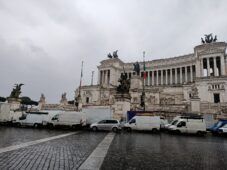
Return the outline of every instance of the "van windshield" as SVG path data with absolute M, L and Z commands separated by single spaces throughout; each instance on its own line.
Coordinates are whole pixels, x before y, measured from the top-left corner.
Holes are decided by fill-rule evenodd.
M 131 124 L 132 123 L 136 123 L 136 120 L 134 119 L 132 119 L 128 122 Z
M 173 120 L 171 123 L 171 125 L 177 125 L 175 124 L 179 121 L 177 120 Z

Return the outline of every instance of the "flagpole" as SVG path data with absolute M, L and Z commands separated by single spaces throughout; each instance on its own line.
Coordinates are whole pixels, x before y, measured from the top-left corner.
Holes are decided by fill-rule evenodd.
M 143 87 L 142 96 L 144 104 L 143 105 L 143 111 L 145 111 L 145 79 L 146 75 L 144 74 L 146 74 L 145 69 L 145 51 L 143 51 L 143 66 L 144 70 L 143 75 Z
M 83 74 L 83 66 L 84 62 L 82 60 L 81 73 L 80 80 L 79 93 L 79 97 L 81 93 L 82 80 Z

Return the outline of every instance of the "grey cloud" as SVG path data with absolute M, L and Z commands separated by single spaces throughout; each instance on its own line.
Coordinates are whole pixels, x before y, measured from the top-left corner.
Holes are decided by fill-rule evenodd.
M 101 60 L 106 59 L 106 54 L 118 49 L 120 58 L 126 62 L 130 62 L 142 60 L 142 52 L 146 50 L 146 59 L 150 60 L 159 58 L 163 58 L 192 53 L 194 46 L 200 44 L 200 38 L 203 34 L 212 32 L 218 35 L 219 40 L 225 41 L 227 33 L 226 29 L 227 23 L 225 17 L 227 13 L 227 2 L 223 0 L 216 1 L 208 0 L 195 1 L 165 0 L 158 1 L 148 0 L 117 0 L 113 1 L 99 0 L 90 1 L 88 0 L 58 0 L 32 0 L 8 1 L 0 0 L 0 20 L 2 21 L 0 29 L 0 75 L 1 79 L 0 86 L 0 95 L 5 96 L 9 95 L 11 89 L 14 83 L 18 82 L 22 82 L 26 84 L 23 88 L 23 95 L 28 95 L 37 100 L 42 92 L 45 94 L 49 102 L 58 102 L 62 92 L 68 92 L 68 98 L 72 99 L 75 89 L 79 84 L 81 61 L 85 61 L 83 84 L 90 84 L 92 70 L 96 71 L 95 76 L 95 81 L 97 81 L 97 66 Z

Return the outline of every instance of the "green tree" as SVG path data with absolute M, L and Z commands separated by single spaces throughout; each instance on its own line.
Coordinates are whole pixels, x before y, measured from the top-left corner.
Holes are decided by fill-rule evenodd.
M 6 100 L 6 98 L 0 96 L 0 102 L 5 102 Z

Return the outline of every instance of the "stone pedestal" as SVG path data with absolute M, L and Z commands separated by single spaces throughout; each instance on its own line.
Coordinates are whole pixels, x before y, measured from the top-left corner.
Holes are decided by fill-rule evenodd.
M 10 110 L 15 110 L 20 109 L 20 104 L 21 100 L 16 98 L 8 98 L 7 100 L 10 105 Z
M 113 106 L 112 105 L 113 109 L 113 118 L 116 119 L 121 120 L 125 120 L 126 118 L 127 111 L 131 110 L 130 109 L 130 95 L 128 94 L 116 94 L 115 97 L 115 102 Z
M 136 75 L 133 75 L 131 79 L 130 90 L 142 89 L 143 84 L 143 80 L 140 76 Z
M 190 102 L 191 106 L 191 112 L 194 113 L 200 113 L 200 98 L 191 98 Z

